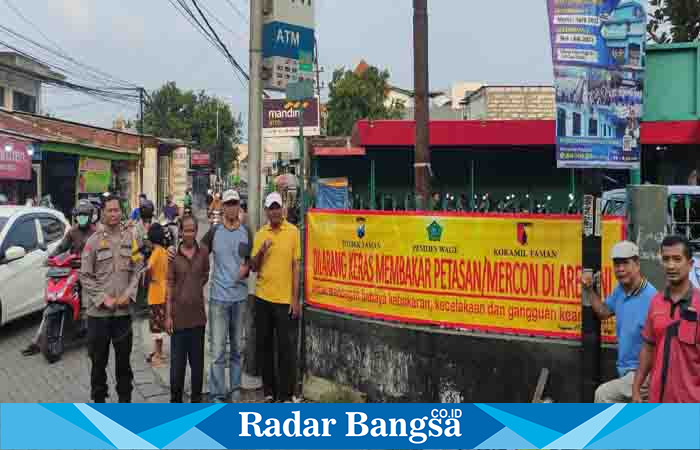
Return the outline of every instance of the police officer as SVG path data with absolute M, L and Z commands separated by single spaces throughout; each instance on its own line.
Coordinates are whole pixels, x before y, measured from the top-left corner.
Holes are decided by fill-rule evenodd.
M 132 324 L 129 307 L 135 301 L 137 284 L 143 265 L 143 258 L 139 251 L 132 231 L 120 225 L 121 213 L 119 198 L 110 195 L 103 199 L 103 208 L 102 221 L 95 233 L 87 242 L 82 255 L 81 279 L 88 317 L 88 350 L 91 361 L 91 397 L 95 403 L 104 403 L 108 395 L 106 367 L 108 362 L 111 343 L 115 354 L 116 389 L 120 403 L 129 403 L 131 399 L 133 374 L 130 363 L 130 359 L 133 342 Z
M 48 258 L 56 256 L 69 251 L 73 254 L 81 255 L 85 244 L 95 231 L 96 227 L 93 222 L 94 218 L 97 214 L 95 210 L 89 202 L 84 200 L 78 206 L 75 210 L 75 219 L 76 223 L 64 237 L 58 246 L 48 257 L 46 263 L 48 262 Z M 39 353 L 40 349 L 39 345 L 39 339 L 45 323 L 45 317 L 44 317 L 31 343 L 22 351 L 22 355 L 29 356 Z

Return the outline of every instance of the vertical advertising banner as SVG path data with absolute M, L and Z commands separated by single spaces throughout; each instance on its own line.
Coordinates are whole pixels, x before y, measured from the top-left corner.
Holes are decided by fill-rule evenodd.
M 557 162 L 559 168 L 592 168 L 639 169 L 641 156 L 640 125 L 643 112 L 643 99 L 646 31 L 648 0 L 548 0 L 548 6 L 556 95 Z

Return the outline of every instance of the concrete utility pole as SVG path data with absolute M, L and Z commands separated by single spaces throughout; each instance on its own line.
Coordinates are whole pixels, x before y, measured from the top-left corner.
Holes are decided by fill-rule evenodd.
M 583 271 L 593 274 L 601 273 L 602 241 L 602 201 L 601 196 L 602 174 L 600 169 L 584 169 L 583 174 L 583 195 L 582 216 L 583 220 L 582 251 L 582 263 Z M 582 382 L 583 380 L 581 402 L 590 402 L 594 400 L 595 391 L 600 383 L 600 364 L 601 324 L 593 309 L 590 294 L 584 290 L 582 294 Z
M 261 222 L 261 209 L 262 203 L 261 196 L 262 126 L 262 103 L 263 99 L 262 76 L 263 20 L 263 0 L 250 0 L 250 61 L 248 143 L 249 147 L 248 208 L 248 225 L 252 233 L 256 232 L 260 228 Z M 256 350 L 254 316 L 254 309 L 248 309 L 248 314 L 245 315 L 244 327 L 245 343 L 244 348 L 243 369 L 245 373 L 256 378 L 254 383 L 257 387 L 261 382 L 258 376 L 258 363 L 256 359 Z M 249 293 L 254 292 L 255 284 L 255 278 L 251 275 Z
M 429 129 L 429 105 L 428 101 L 429 83 L 428 34 L 427 0 L 413 0 L 414 6 L 414 78 L 416 134 L 414 170 L 415 174 L 415 185 L 416 207 L 422 210 L 426 209 L 427 201 L 430 196 L 430 180 L 432 172 L 430 164 Z
M 262 100 L 263 96 L 262 81 L 263 12 L 263 0 L 251 0 L 250 35 L 250 71 L 249 94 L 249 121 L 248 125 L 249 163 L 248 210 L 251 229 L 255 231 L 259 230 L 261 215 L 261 186 L 260 182 L 262 153 Z

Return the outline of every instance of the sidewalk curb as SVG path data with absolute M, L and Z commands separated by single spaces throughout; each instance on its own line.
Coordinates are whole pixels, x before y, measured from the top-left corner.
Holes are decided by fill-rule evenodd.
M 145 362 L 146 358 L 152 351 L 152 341 L 150 333 L 148 314 L 144 316 L 134 316 L 134 325 L 135 343 L 138 348 L 138 356 L 144 364 L 154 375 L 155 381 L 170 393 L 170 364 L 169 360 L 170 350 L 170 339 L 167 335 L 163 343 L 163 348 L 168 360 L 164 367 L 156 368 Z M 242 395 L 243 402 L 263 401 L 262 382 L 261 377 L 253 377 L 243 372 L 241 381 Z M 206 339 L 204 357 L 204 372 L 203 395 L 208 395 L 208 383 L 210 360 L 209 350 L 208 333 L 205 333 Z M 199 239 L 203 236 L 209 226 L 205 210 L 203 216 L 195 214 L 199 222 Z M 184 390 L 185 400 L 190 401 L 190 380 L 188 367 L 186 374 Z M 208 298 L 208 284 L 205 288 L 205 294 Z

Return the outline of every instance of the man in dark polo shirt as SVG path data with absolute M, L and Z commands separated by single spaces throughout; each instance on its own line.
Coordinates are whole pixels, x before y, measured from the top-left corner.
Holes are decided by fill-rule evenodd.
M 698 325 L 698 311 L 700 311 L 700 291 L 692 287 L 689 278 L 689 274 L 693 266 L 690 244 L 686 238 L 679 236 L 669 236 L 662 241 L 661 248 L 662 263 L 666 274 L 666 290 L 656 295 L 652 301 L 642 335 L 644 342 L 640 356 L 640 367 L 635 377 L 633 389 L 633 401 L 642 402 L 641 387 L 648 374 L 651 373 L 649 402 L 654 403 L 700 403 L 700 329 Z
M 193 216 L 185 216 L 182 222 L 182 242 L 174 259 L 168 266 L 168 283 L 166 309 L 166 330 L 171 336 L 171 360 L 170 379 L 172 403 L 182 403 L 184 387 L 186 365 L 189 359 L 191 372 L 191 401 L 198 404 L 201 400 L 204 365 L 204 351 L 206 316 L 203 289 L 209 278 L 209 249 L 197 245 L 195 238 L 197 233 L 197 223 Z

